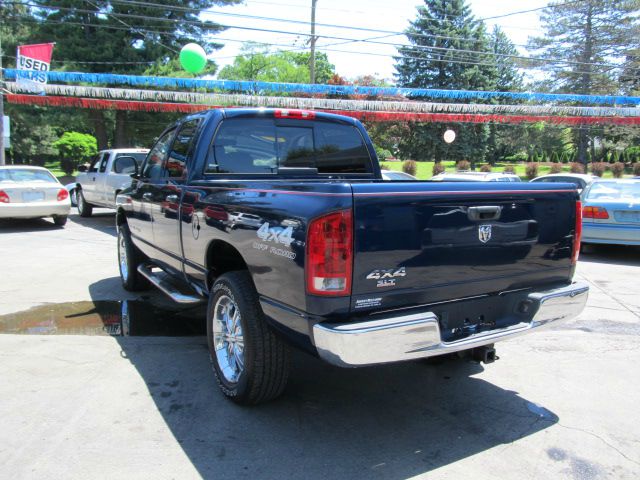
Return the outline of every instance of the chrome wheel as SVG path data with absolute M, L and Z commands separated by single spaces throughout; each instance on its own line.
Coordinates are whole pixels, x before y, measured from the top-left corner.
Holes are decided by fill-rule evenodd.
M 240 320 L 241 317 L 240 312 L 234 300 L 227 295 L 223 294 L 218 299 L 214 307 L 212 318 L 212 323 L 213 343 L 217 362 L 221 372 L 227 381 L 231 383 L 237 383 L 240 376 L 244 369 L 244 342 L 242 328 Z
M 120 271 L 123 281 L 127 282 L 129 275 L 128 261 L 127 252 L 127 247 L 124 234 L 121 228 L 119 234 L 118 250 Z

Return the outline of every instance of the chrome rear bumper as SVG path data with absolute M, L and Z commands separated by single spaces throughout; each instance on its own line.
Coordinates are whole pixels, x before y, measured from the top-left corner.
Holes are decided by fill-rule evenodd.
M 587 300 L 589 287 L 584 283 L 574 283 L 568 286 L 556 289 L 532 293 L 527 296 L 533 304 L 535 313 L 531 321 L 521 323 L 505 328 L 481 332 L 457 341 L 447 343 L 442 340 L 437 316 L 432 312 L 398 316 L 371 321 L 342 324 L 316 324 L 313 329 L 314 342 L 321 359 L 338 366 L 351 367 L 393 362 L 441 355 L 469 349 L 490 344 L 526 333 L 554 323 L 570 319 L 580 314 L 584 308 Z

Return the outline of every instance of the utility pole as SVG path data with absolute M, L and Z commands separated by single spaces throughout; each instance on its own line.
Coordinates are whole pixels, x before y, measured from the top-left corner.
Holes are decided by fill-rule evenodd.
M 315 29 L 315 18 L 316 6 L 317 0 L 312 0 L 311 21 L 311 27 L 310 50 L 310 62 L 309 66 L 310 70 L 310 83 L 315 85 L 315 46 L 316 42 Z
M 5 156 L 4 133 L 4 83 L 3 78 L 2 59 L 3 53 L 2 49 L 1 36 L 0 39 L 0 166 L 5 165 Z

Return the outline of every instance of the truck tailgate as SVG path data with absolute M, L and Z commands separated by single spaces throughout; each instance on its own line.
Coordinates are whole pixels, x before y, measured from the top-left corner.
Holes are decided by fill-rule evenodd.
M 403 308 L 553 284 L 568 283 L 573 275 L 572 255 L 575 224 L 577 193 L 571 185 L 516 184 L 488 183 L 384 182 L 352 185 L 354 198 L 354 257 L 352 310 L 358 311 Z

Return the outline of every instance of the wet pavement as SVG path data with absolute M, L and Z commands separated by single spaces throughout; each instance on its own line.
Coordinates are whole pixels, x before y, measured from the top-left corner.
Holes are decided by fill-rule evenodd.
M 88 301 L 41 305 L 25 311 L 0 315 L 0 334 L 53 335 L 95 335 L 118 336 L 191 336 L 206 335 L 205 307 L 180 308 L 178 307 L 170 308 L 158 306 L 144 300 L 124 300 L 122 301 Z

